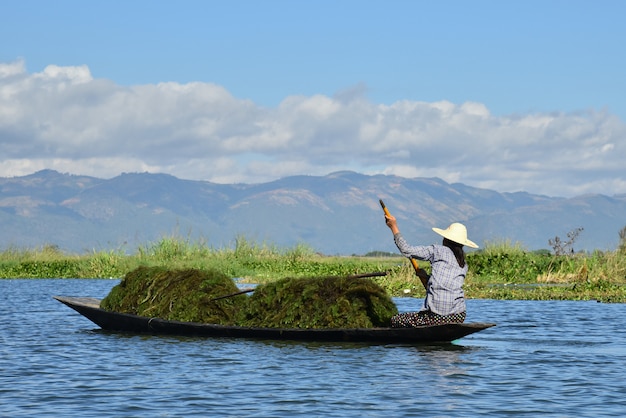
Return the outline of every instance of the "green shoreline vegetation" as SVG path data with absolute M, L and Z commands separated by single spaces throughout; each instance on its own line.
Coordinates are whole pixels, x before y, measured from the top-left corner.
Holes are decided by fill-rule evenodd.
M 123 251 L 95 251 L 81 255 L 65 253 L 51 244 L 37 249 L 8 248 L 0 253 L 0 278 L 120 278 L 140 266 L 150 267 L 161 266 L 173 269 L 215 269 L 231 277 L 240 279 L 240 283 L 262 284 L 289 277 L 342 276 L 386 271 L 388 275 L 371 278 L 393 296 L 424 297 L 424 291 L 407 260 L 397 254 L 373 253 L 362 256 L 327 256 L 318 254 L 307 245 L 301 244 L 285 250 L 272 245 L 254 243 L 242 237 L 236 239 L 233 248 L 214 249 L 201 242 L 193 242 L 185 238 L 170 236 L 141 247 L 133 254 L 127 254 Z M 489 243 L 483 249 L 466 254 L 469 268 L 464 287 L 466 298 L 534 300 L 596 300 L 600 302 L 626 303 L 626 226 L 620 233 L 620 244 L 615 251 L 563 254 L 567 246 L 557 239 L 554 254 L 547 250 L 529 252 L 520 245 L 507 242 Z M 428 271 L 428 263 L 420 261 L 420 266 Z

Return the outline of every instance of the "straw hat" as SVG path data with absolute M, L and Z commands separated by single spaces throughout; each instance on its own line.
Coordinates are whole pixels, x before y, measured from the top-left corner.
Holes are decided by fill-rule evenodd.
M 460 244 L 474 248 L 480 248 L 477 244 L 467 238 L 467 229 L 463 224 L 459 223 L 452 223 L 448 228 L 444 230 L 439 228 L 432 228 L 432 230 L 443 237 Z

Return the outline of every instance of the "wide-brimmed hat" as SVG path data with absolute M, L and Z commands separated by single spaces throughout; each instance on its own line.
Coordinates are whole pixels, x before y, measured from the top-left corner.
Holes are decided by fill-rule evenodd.
M 460 223 L 453 223 L 445 230 L 433 227 L 432 230 L 443 237 L 460 244 L 474 248 L 480 248 L 477 244 L 467 238 L 467 230 L 465 226 Z

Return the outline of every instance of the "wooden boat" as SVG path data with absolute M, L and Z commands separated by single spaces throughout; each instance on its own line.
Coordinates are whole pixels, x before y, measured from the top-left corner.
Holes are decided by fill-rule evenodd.
M 340 342 L 410 343 L 435 343 L 450 342 L 496 325 L 489 323 L 473 323 L 451 324 L 410 328 L 388 328 L 384 327 L 368 328 L 340 328 L 318 329 L 278 328 L 263 328 L 232 326 L 166 320 L 108 311 L 100 308 L 100 299 L 87 297 L 76 297 L 54 296 L 55 299 L 73 309 L 97 325 L 104 330 L 124 332 L 190 336 L 239 338 L 277 340 Z

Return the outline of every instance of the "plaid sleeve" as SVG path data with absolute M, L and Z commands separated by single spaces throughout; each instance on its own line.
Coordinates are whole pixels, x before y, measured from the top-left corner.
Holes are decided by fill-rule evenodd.
M 394 235 L 394 241 L 402 255 L 408 258 L 416 258 L 421 260 L 430 261 L 432 262 L 432 257 L 434 254 L 434 250 L 433 246 L 413 246 L 409 245 L 400 232 Z

